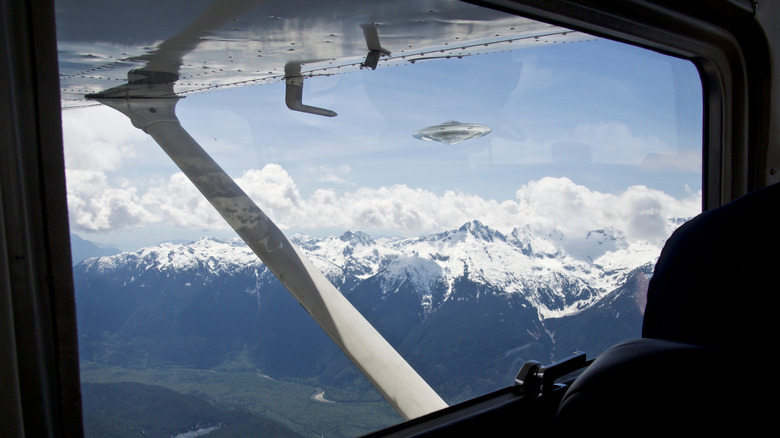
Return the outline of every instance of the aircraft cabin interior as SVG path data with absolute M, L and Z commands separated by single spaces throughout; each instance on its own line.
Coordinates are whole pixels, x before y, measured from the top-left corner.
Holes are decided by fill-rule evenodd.
M 529 31 L 576 47 L 578 39 L 595 38 L 622 43 L 691 64 L 701 83 L 701 125 L 700 137 L 701 213 L 678 228 L 667 240 L 656 263 L 648 289 L 641 336 L 620 343 L 595 357 L 584 351 L 552 363 L 526 362 L 505 388 L 448 406 L 419 377 L 351 306 L 317 269 L 290 246 L 283 234 L 177 122 L 173 107 L 178 97 L 213 91 L 225 84 L 262 87 L 273 82 L 285 87 L 284 106 L 257 111 L 296 111 L 309 120 L 336 120 L 348 105 L 306 93 L 317 79 L 346 72 L 382 70 L 394 66 L 472 56 L 465 46 L 427 53 L 407 45 L 416 58 L 410 62 L 393 45 L 381 25 L 352 26 L 359 40 L 343 43 L 344 52 L 327 55 L 338 67 L 319 60 L 292 58 L 293 48 L 266 56 L 274 70 L 254 75 L 250 72 L 214 72 L 212 83 L 189 80 L 198 73 L 185 61 L 211 31 L 208 26 L 229 26 L 254 8 L 284 8 L 283 2 L 206 1 L 200 18 L 183 1 L 160 2 L 167 11 L 183 10 L 181 22 L 172 17 L 148 19 L 153 25 L 176 25 L 185 30 L 171 38 L 162 30 L 153 36 L 158 45 L 139 56 L 123 58 L 91 76 L 63 74 L 80 59 L 58 44 L 58 29 L 83 27 L 85 36 L 111 31 L 111 6 L 83 0 L 0 0 L 2 59 L 0 63 L 0 248 L 0 350 L 0 435 L 7 437 L 84 437 L 79 352 L 63 138 L 63 112 L 69 107 L 106 105 L 128 117 L 133 125 L 153 137 L 228 223 L 290 291 L 315 290 L 295 297 L 376 387 L 405 421 L 367 434 L 372 437 L 447 436 L 454 434 L 507 435 L 590 431 L 612 435 L 629 425 L 633 430 L 668 433 L 714 431 L 736 426 L 745 434 L 764 431 L 771 423 L 774 372 L 769 366 L 773 341 L 780 239 L 780 123 L 780 3 L 768 0 L 496 0 L 453 2 L 487 14 L 500 13 L 545 24 Z M 499 134 L 475 120 L 450 121 L 403 134 L 409 141 L 432 140 L 452 147 Z M 523 46 L 535 37 L 509 41 L 484 34 L 472 50 L 489 54 L 501 43 Z M 419 40 L 421 47 L 434 41 L 426 32 L 437 27 L 429 23 L 405 37 Z M 328 2 L 295 2 L 302 10 L 328 6 Z M 354 339 L 337 331 L 342 322 L 353 328 Z M 470 26 L 478 30 L 485 18 L 477 11 Z M 219 183 L 201 183 L 200 175 L 209 171 Z M 413 2 L 431 10 L 445 2 Z M 237 210 L 253 215 L 251 227 Z M 427 13 L 408 8 L 402 13 L 410 15 Z

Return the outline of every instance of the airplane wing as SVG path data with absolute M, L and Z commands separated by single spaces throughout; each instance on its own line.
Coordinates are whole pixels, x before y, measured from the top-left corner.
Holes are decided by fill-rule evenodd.
M 151 1 L 101 3 L 82 0 L 57 2 L 58 44 L 62 107 L 67 108 L 96 105 L 84 95 L 101 92 L 127 82 L 129 71 L 139 69 L 176 74 L 175 93 L 179 95 L 211 91 L 220 88 L 262 84 L 284 80 L 291 65 L 304 77 L 339 74 L 366 68 L 376 68 L 437 59 L 468 56 L 546 44 L 557 44 L 592 39 L 590 35 L 457 1 L 443 0 L 358 1 L 354 0 L 319 1 L 297 0 L 278 1 L 240 0 Z

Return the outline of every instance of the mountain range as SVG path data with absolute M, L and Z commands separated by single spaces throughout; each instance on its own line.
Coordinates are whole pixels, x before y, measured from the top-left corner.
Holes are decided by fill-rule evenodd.
M 473 220 L 456 229 L 415 238 L 375 238 L 361 232 L 347 232 L 337 237 L 315 238 L 298 235 L 291 239 L 374 326 L 450 404 L 512 384 L 521 364 L 528 359 L 548 363 L 579 350 L 594 356 L 621 339 L 640 336 L 645 287 L 661 248 L 649 243 L 629 243 L 621 234 L 609 229 L 595 230 L 572 246 L 561 233 L 536 233 L 527 226 L 504 234 Z M 186 244 L 159 244 L 136 251 L 88 259 L 74 267 L 81 359 L 133 366 L 183 366 L 203 368 L 215 367 L 239 351 L 247 352 L 253 363 L 266 375 L 279 378 L 316 379 L 326 384 L 368 388 L 367 382 L 250 250 L 241 241 L 206 238 Z
M 73 266 L 88 258 L 112 255 L 122 252 L 118 248 L 99 246 L 94 243 L 84 239 L 73 233 L 70 234 L 71 255 Z

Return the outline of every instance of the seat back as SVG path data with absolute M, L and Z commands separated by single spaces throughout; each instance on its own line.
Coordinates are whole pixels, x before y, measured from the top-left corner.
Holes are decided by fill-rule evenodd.
M 725 352 L 755 357 L 756 350 L 762 348 L 769 337 L 768 329 L 780 289 L 780 185 L 774 185 L 752 193 L 722 207 L 703 213 L 680 227 L 668 240 L 657 262 L 649 287 L 642 334 L 646 338 L 664 339 L 717 348 Z
M 703 213 L 680 227 L 668 240 L 657 263 L 650 283 L 641 339 L 621 343 L 604 352 L 577 379 L 566 392 L 559 407 L 557 422 L 564 429 L 604 430 L 607 425 L 635 424 L 642 432 L 719 431 L 726 427 L 739 427 L 741 433 L 756 430 L 769 423 L 767 396 L 774 394 L 773 376 L 767 372 L 770 354 L 766 348 L 773 345 L 773 314 L 780 288 L 780 184 L 754 192 L 720 208 Z

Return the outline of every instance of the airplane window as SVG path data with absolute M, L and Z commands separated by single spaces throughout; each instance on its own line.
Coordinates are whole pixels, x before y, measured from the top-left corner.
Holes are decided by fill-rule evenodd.
M 643 295 L 663 243 L 678 225 L 701 211 L 702 92 L 698 73 L 690 62 L 565 29 L 542 27 L 516 47 L 504 34 L 478 40 L 483 50 L 468 53 L 459 33 L 444 33 L 448 46 L 464 45 L 458 54 L 441 45 L 431 52 L 416 51 L 393 31 L 393 20 L 336 32 L 311 25 L 307 34 L 285 33 L 251 39 L 253 13 L 242 11 L 192 46 L 180 42 L 187 28 L 174 38 L 159 32 L 140 44 L 127 35 L 118 43 L 92 45 L 66 22 L 68 8 L 59 5 L 63 118 L 86 436 L 113 436 L 138 430 L 171 437 L 266 431 L 276 436 L 357 436 L 402 420 L 153 140 L 120 112 L 82 96 L 124 84 L 128 70 L 163 64 L 160 58 L 180 63 L 176 112 L 182 126 L 442 398 L 450 405 L 509 385 L 527 359 L 548 363 L 580 350 L 594 356 L 619 340 L 640 336 Z M 338 45 L 346 32 L 360 38 L 360 55 L 340 71 L 337 52 L 314 62 L 304 58 L 261 74 L 245 57 L 283 59 L 313 43 L 306 35 L 317 35 L 322 45 Z M 459 22 L 447 15 L 420 18 L 428 27 Z M 289 90 L 298 91 L 297 105 L 305 111 L 291 111 L 284 103 Z M 276 5 L 279 13 L 262 15 L 270 23 L 285 21 L 286 6 Z

